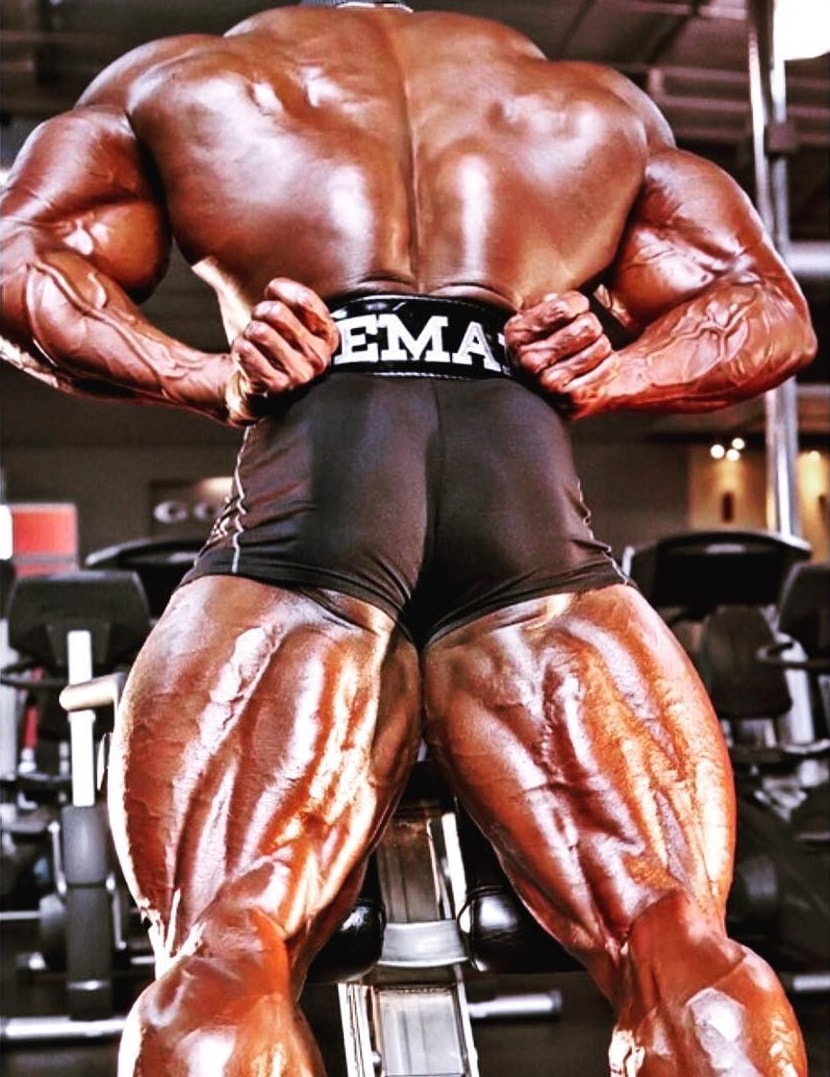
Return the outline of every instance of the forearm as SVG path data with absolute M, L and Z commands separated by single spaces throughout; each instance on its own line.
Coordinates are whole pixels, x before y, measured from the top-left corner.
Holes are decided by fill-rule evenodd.
M 612 354 L 607 361 L 585 375 L 574 379 L 567 389 L 576 418 L 614 410 L 659 410 L 689 412 L 712 410 L 755 396 L 780 384 L 812 359 L 817 345 L 804 301 L 789 290 L 768 284 L 721 284 L 704 292 L 654 321 L 629 345 Z
M 27 373 L 62 390 L 83 395 L 161 403 L 193 411 L 221 421 L 226 420 L 225 387 L 231 371 L 230 355 L 203 353 L 155 329 L 121 288 L 72 250 L 63 250 L 14 260 L 14 268 L 3 272 L 3 334 L 18 350 L 4 348 L 4 357 Z

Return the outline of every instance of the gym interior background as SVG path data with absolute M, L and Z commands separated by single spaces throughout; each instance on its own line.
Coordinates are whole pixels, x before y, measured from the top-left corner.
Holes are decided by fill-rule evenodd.
M 68 565 L 101 548 L 139 538 L 195 538 L 205 534 L 232 470 L 239 435 L 213 423 L 162 409 L 77 401 L 43 387 L 3 365 L 0 411 L 2 501 L 25 515 L 28 506 L 57 505 L 68 520 L 69 541 L 55 552 Z M 528 34 L 550 57 L 598 61 L 623 71 L 652 96 L 672 125 L 679 145 L 717 162 L 755 197 L 746 0 L 448 0 L 433 6 L 501 20 Z M 605 416 L 572 427 L 578 468 L 597 534 L 610 542 L 616 554 L 667 535 L 706 528 L 764 529 L 767 523 L 763 400 L 756 400 L 707 416 Z M 220 32 L 267 3 L 231 0 L 3 0 L 0 65 L 0 165 L 5 173 L 26 136 L 40 120 L 70 107 L 89 80 L 110 61 L 143 41 L 187 31 Z M 787 110 L 792 137 L 786 145 L 790 234 L 794 265 L 809 301 L 820 345 L 817 361 L 797 378 L 798 494 L 802 532 L 817 562 L 830 558 L 828 526 L 830 384 L 830 54 L 787 62 Z M 577 994 L 570 1026 L 533 1032 L 518 1049 L 510 1036 L 481 1034 L 493 1064 L 483 1072 L 499 1074 L 499 1058 L 517 1074 L 542 1072 L 532 1057 L 535 1043 L 540 1061 L 554 1037 L 562 1074 L 600 1072 L 607 1015 L 584 984 L 575 989 L 571 980 L 568 990 Z M 168 278 L 146 306 L 147 313 L 169 332 L 205 349 L 224 349 L 222 328 L 206 288 L 175 257 Z M 8 1074 L 84 1066 L 88 1072 L 112 1073 L 112 1054 L 99 1055 L 91 1053 L 7 1055 Z M 823 1032 L 814 1038 L 815 1073 L 830 1073 L 830 1050 Z M 516 1067 L 516 1050 L 529 1059 L 527 1071 Z M 815 1028 L 824 1029 L 828 1011 L 823 1003 Z M 32 549 L 32 568 L 49 551 Z

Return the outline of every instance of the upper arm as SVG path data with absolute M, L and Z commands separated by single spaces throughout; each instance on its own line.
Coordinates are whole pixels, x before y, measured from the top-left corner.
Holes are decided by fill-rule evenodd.
M 647 163 L 642 183 L 606 281 L 616 313 L 635 330 L 640 330 L 681 303 L 690 300 L 716 284 L 751 285 L 774 289 L 800 308 L 804 305 L 799 289 L 774 248 L 747 196 L 728 175 L 711 162 L 672 147 L 663 147 Z
M 91 267 L 111 279 L 136 301 L 147 297 L 166 269 L 170 246 L 169 227 L 149 161 L 139 145 L 123 112 L 112 106 L 82 106 L 45 122 L 34 132 L 19 155 L 5 187 L 1 206 L 5 280 L 25 263 L 42 259 L 47 261 L 66 252 L 81 256 Z

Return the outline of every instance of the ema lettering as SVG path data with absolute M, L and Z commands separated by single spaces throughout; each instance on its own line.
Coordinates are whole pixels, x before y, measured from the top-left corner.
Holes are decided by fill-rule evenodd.
M 457 349 L 451 350 L 446 338 L 449 319 L 441 315 L 431 315 L 420 331 L 414 336 L 395 313 L 353 315 L 337 321 L 340 338 L 340 347 L 334 359 L 336 366 L 352 363 L 402 363 L 413 361 L 471 367 L 476 359 L 477 365 L 496 373 L 503 372 L 503 366 L 494 355 L 482 325 L 475 321 L 469 321 Z

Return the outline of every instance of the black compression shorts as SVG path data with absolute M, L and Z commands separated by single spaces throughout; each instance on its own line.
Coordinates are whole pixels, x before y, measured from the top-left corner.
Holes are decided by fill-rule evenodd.
M 464 300 L 382 296 L 331 303 L 342 341 L 327 375 L 281 401 L 277 411 L 245 430 L 230 497 L 186 582 L 205 574 L 232 574 L 291 589 L 324 588 L 358 597 L 388 612 L 418 645 L 483 614 L 535 596 L 592 589 L 624 581 L 607 548 L 592 536 L 563 421 L 544 399 L 511 375 L 501 331 L 506 315 L 496 308 Z

